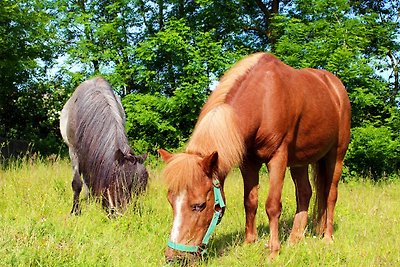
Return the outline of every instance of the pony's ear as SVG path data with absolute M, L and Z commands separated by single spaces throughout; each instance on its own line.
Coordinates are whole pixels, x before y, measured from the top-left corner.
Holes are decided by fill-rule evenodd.
M 205 157 L 204 157 L 201 163 L 203 170 L 207 175 L 207 176 L 212 177 L 213 173 L 217 170 L 218 164 L 218 152 L 216 151 Z
M 114 156 L 115 160 L 119 161 L 118 162 L 118 163 L 122 163 L 125 159 L 125 154 L 120 150 L 122 149 L 117 149 Z
M 147 159 L 148 153 L 146 153 L 140 156 L 138 156 L 136 157 L 139 163 L 142 164 L 143 164 L 146 159 Z
M 158 152 L 161 157 L 162 158 L 164 162 L 168 163 L 169 161 L 173 156 L 173 154 L 163 149 L 159 149 Z
M 117 160 L 120 164 L 127 160 L 133 163 L 135 163 L 139 160 L 137 156 L 136 156 L 131 153 L 125 154 L 119 149 L 117 149 L 117 151 L 115 153 L 115 160 Z

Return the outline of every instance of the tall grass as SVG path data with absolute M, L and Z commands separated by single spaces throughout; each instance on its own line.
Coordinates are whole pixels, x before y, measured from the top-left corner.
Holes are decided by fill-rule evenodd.
M 162 181 L 160 167 L 149 168 L 151 180 L 148 191 L 129 207 L 125 215 L 114 219 L 109 219 L 99 203 L 87 202 L 82 206 L 82 215 L 70 217 L 69 212 L 72 206 L 71 169 L 69 162 L 61 160 L 51 163 L 39 160 L 32 163 L 25 163 L 17 165 L 10 164 L 5 170 L 0 170 L 0 266 L 165 266 L 164 251 L 172 222 L 172 212 L 166 198 L 166 189 Z M 289 246 L 286 241 L 290 230 L 295 208 L 294 188 L 289 177 L 286 179 L 283 196 L 283 209 L 280 226 L 280 236 L 283 243 L 281 253 L 274 262 L 268 263 L 265 245 L 268 241 L 269 233 L 268 221 L 264 211 L 264 203 L 268 190 L 268 178 L 264 173 L 260 180 L 260 185 L 258 222 L 259 238 L 255 244 L 248 245 L 243 244 L 244 234 L 244 214 L 242 194 L 243 184 L 238 171 L 233 171 L 227 179 L 225 187 L 227 199 L 227 208 L 223 219 L 210 241 L 208 258 L 195 264 L 202 266 L 400 266 L 400 180 L 389 183 L 373 184 L 369 182 L 352 182 L 340 184 L 335 219 L 335 242 L 330 245 L 325 244 L 319 237 L 314 237 L 311 230 L 307 231 L 305 239 L 295 246 Z

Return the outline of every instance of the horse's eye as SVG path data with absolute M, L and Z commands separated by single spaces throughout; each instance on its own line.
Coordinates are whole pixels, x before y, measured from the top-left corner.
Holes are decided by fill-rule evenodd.
M 192 211 L 200 212 L 204 210 L 206 206 L 206 202 L 200 204 L 196 204 L 192 205 Z

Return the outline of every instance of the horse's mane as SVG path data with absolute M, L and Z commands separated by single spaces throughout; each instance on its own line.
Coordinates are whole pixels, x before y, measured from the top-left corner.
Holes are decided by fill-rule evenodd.
M 168 164 L 164 170 L 163 174 L 166 179 L 166 183 L 169 185 L 169 189 L 173 192 L 179 192 L 183 190 L 188 187 L 192 187 L 192 185 L 198 182 L 202 178 L 204 173 L 200 166 L 201 157 L 193 154 L 180 153 L 175 155 L 168 163 Z
M 246 78 L 249 73 L 266 53 L 256 53 L 241 60 L 225 73 L 216 89 L 212 93 L 203 107 L 192 135 L 184 153 L 176 155 L 168 164 L 164 172 L 170 190 L 177 190 L 189 186 L 193 179 L 200 179 L 203 175 L 198 158 L 192 156 L 197 155 L 203 157 L 207 156 L 216 151 L 218 152 L 218 175 L 225 175 L 230 171 L 232 167 L 240 163 L 245 152 L 244 140 L 238 126 L 239 121 L 231 106 L 227 102 L 227 98 Z
M 231 68 L 226 72 L 220 80 L 218 85 L 212 93 L 203 107 L 200 114 L 197 124 L 201 121 L 203 117 L 207 114 L 214 108 L 222 104 L 224 104 L 229 93 L 236 87 L 245 79 L 247 75 L 260 60 L 263 57 L 270 54 L 263 53 L 255 53 L 244 58 L 239 61 Z
M 111 183 L 124 184 L 125 181 L 115 181 L 115 179 L 125 179 L 122 167 L 116 159 L 116 153 L 119 149 L 124 154 L 130 153 L 130 149 L 124 128 L 125 120 L 125 115 L 120 101 L 114 94 L 108 82 L 102 78 L 96 77 L 81 84 L 76 90 L 76 95 L 73 112 L 76 119 L 75 139 L 77 142 L 75 145 L 80 156 L 80 168 L 84 176 L 85 180 L 89 178 L 94 195 L 100 195 L 104 189 L 108 187 Z

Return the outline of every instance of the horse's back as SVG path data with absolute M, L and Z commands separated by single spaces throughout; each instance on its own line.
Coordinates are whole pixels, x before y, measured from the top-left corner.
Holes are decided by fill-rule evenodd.
M 265 54 L 255 66 L 246 79 L 235 90 L 235 95 L 229 100 L 239 117 L 241 130 L 245 136 L 248 149 L 256 153 L 258 157 L 268 160 L 275 154 L 277 150 L 283 147 L 288 151 L 288 165 L 304 164 L 314 162 L 336 146 L 347 148 L 350 124 L 350 105 L 346 91 L 340 80 L 330 73 L 322 70 L 306 69 L 297 70 L 285 64 L 270 54 Z
M 331 90 L 336 93 L 335 97 L 337 106 L 337 111 L 339 114 L 339 125 L 338 123 L 339 130 L 338 135 L 339 133 L 338 140 L 338 152 L 343 158 L 348 146 L 350 139 L 351 117 L 351 106 L 349 98 L 345 87 L 338 77 L 327 71 L 323 71 L 319 71 L 322 73 L 330 86 Z

